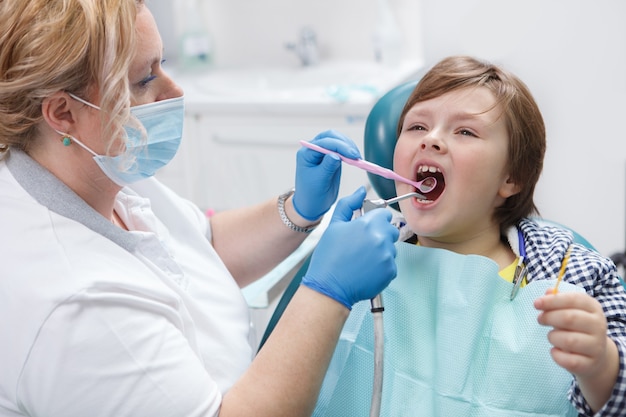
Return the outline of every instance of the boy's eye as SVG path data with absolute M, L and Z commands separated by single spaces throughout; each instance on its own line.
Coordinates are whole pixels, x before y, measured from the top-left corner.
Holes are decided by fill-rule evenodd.
M 470 136 L 474 137 L 476 136 L 472 131 L 465 129 L 463 129 L 459 131 L 460 134 L 466 136 Z
M 425 130 L 425 127 L 421 125 L 412 125 L 408 127 L 408 130 Z

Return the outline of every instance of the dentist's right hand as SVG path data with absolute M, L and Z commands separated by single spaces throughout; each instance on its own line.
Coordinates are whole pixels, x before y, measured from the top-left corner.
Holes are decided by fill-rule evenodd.
M 309 268 L 302 280 L 302 284 L 339 302 L 349 309 L 358 301 L 374 298 L 378 294 L 396 277 L 397 267 L 395 262 L 396 248 L 394 244 L 400 235 L 397 228 L 390 223 L 391 213 L 384 209 L 373 210 L 352 221 L 353 212 L 361 207 L 366 194 L 365 189 L 361 186 L 355 193 L 338 201 L 329 226 L 322 236 L 312 256 Z

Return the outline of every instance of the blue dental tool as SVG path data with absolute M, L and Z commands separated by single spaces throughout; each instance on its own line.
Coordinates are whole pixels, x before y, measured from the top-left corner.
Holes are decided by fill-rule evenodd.
M 523 281 L 526 274 L 526 267 L 524 263 L 526 255 L 525 244 L 522 233 L 519 229 L 518 232 L 518 236 L 519 258 L 518 263 L 516 267 L 513 279 L 513 288 L 510 297 L 511 301 L 514 299 Z

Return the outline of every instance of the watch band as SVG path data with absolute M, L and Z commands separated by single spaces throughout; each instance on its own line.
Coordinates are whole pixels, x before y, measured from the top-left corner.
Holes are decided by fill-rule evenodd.
M 278 211 L 281 219 L 284 224 L 290 229 L 297 232 L 306 233 L 311 233 L 317 226 L 317 224 L 305 227 L 302 227 L 295 224 L 290 220 L 285 211 L 285 202 L 288 198 L 294 194 L 295 190 L 293 188 L 288 191 L 280 195 L 278 199 Z

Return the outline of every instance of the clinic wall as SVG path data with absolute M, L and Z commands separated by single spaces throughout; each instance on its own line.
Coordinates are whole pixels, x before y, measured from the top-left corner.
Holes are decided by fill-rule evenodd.
M 446 55 L 462 53 L 479 56 L 502 64 L 522 78 L 532 91 L 543 113 L 547 130 L 548 145 L 543 174 L 536 190 L 536 202 L 543 216 L 571 226 L 586 237 L 606 256 L 625 249 L 626 131 L 623 127 L 626 113 L 626 2 L 622 0 L 526 0 L 520 1 L 484 0 L 422 0 L 425 62 L 430 65 Z
M 374 58 L 372 39 L 374 30 L 378 20 L 380 3 L 388 4 L 404 38 L 403 51 L 409 58 L 418 59 L 422 58 L 421 25 L 417 21 L 421 15 L 419 0 L 317 0 L 313 1 L 293 0 L 197 0 L 199 12 L 215 44 L 214 55 L 215 64 L 220 67 L 259 66 L 285 65 L 298 67 L 299 59 L 284 46 L 288 43 L 295 42 L 301 29 L 306 26 L 316 31 L 321 60 L 369 60 Z M 178 45 L 176 41 L 186 26 L 187 17 L 184 5 L 187 0 L 148 0 L 148 4 L 155 14 L 161 32 L 165 34 L 166 57 L 170 62 L 177 60 Z
M 606 256 L 625 249 L 626 132 L 622 121 L 626 114 L 626 11 L 625 0 L 388 0 L 405 36 L 405 54 L 422 56 L 428 66 L 450 54 L 470 54 L 500 63 L 520 76 L 532 91 L 545 117 L 548 137 L 548 147 L 544 170 L 536 191 L 536 202 L 543 216 L 571 226 L 584 235 Z M 216 46 L 216 62 L 223 66 L 272 65 L 297 65 L 295 57 L 284 49 L 285 42 L 294 41 L 301 26 L 310 25 L 317 31 L 322 59 L 368 59 L 372 56 L 371 37 L 377 14 L 376 0 L 327 0 L 307 1 L 281 0 L 202 0 L 207 25 L 214 37 Z M 175 2 L 171 0 L 148 0 L 158 9 Z M 159 22 L 162 31 L 173 32 L 175 25 Z M 171 54 L 177 48 L 169 36 L 165 46 Z

